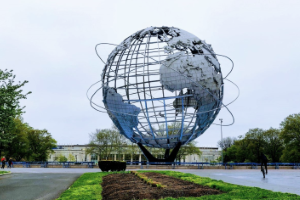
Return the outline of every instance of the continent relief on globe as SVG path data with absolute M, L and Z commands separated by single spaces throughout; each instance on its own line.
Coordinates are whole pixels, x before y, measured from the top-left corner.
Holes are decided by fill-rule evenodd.
M 140 113 L 141 109 L 133 105 L 123 102 L 122 96 L 116 92 L 114 88 L 112 88 L 106 87 L 108 88 L 104 88 L 106 94 L 104 99 L 103 101 L 104 103 L 107 107 L 109 116 L 120 131 L 121 133 L 122 134 L 132 140 L 133 134 L 134 136 L 133 128 L 137 127 L 138 125 L 138 120 L 137 115 Z
M 108 73 L 107 69 L 118 75 L 119 64 L 119 60 L 126 60 L 127 63 L 131 63 L 133 56 L 137 56 L 147 58 L 148 62 L 157 63 L 155 70 L 159 71 L 161 88 L 168 90 L 174 94 L 174 99 L 173 106 L 175 111 L 174 116 L 167 115 L 165 119 L 175 118 L 178 114 L 183 112 L 183 108 L 194 107 L 196 114 L 195 119 L 191 129 L 186 129 L 177 136 L 172 135 L 172 143 L 168 140 L 168 148 L 175 146 L 178 141 L 185 143 L 194 139 L 205 132 L 214 120 L 219 111 L 223 96 L 223 80 L 220 65 L 212 48 L 209 44 L 190 33 L 178 28 L 170 27 L 149 27 L 133 34 L 127 38 L 109 54 L 102 76 L 103 81 Z M 144 137 L 138 127 L 139 123 L 137 116 L 141 113 L 147 112 L 147 108 L 142 109 L 128 103 L 124 102 L 121 95 L 117 93 L 115 88 L 109 87 L 109 83 L 103 82 L 103 90 L 104 98 L 103 102 L 108 110 L 109 116 L 120 131 L 124 135 L 133 142 L 138 138 L 141 143 L 155 145 L 160 148 L 166 144 L 160 144 L 155 140 L 159 137 L 151 133 L 154 136 Z M 139 51 L 134 47 L 144 44 L 146 49 L 151 37 L 161 40 L 158 43 L 164 45 L 157 48 L 164 53 L 162 53 L 165 59 L 157 61 L 156 57 L 144 53 L 147 49 Z M 128 78 L 130 74 L 134 75 L 137 71 L 148 70 L 154 65 L 145 62 L 134 65 L 122 66 L 128 74 L 127 80 L 122 74 L 119 78 L 116 74 L 116 79 L 124 79 L 124 82 L 129 82 Z M 183 98 L 175 95 L 174 91 L 180 91 L 179 96 L 187 96 Z M 148 117 L 148 125 L 147 130 L 152 130 Z M 159 110 L 161 117 L 163 117 L 164 110 Z M 188 91 L 183 94 L 184 88 Z M 131 71 L 126 71 L 127 66 Z M 146 92 L 141 89 L 138 92 Z M 124 84 L 117 87 L 124 87 Z M 130 52 L 132 56 L 129 57 Z M 147 141 L 143 140 L 147 138 Z

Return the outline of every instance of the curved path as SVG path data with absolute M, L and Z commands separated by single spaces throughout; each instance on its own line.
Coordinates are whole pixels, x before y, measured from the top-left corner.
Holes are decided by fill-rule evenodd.
M 14 172 L 13 171 L 19 171 L 13 169 L 11 170 L 13 173 L 0 176 L 0 200 L 5 200 L 9 199 L 18 200 L 50 200 L 58 198 L 62 192 L 66 190 L 83 172 L 79 173 L 60 173 L 52 172 L 48 173 L 45 171 L 41 171 L 38 173 L 31 171 L 31 169 L 26 169 L 26 174 L 22 169 L 23 173 Z
M 300 195 L 300 189 L 299 191 L 300 183 L 300 169 L 288 170 L 282 169 L 276 170 L 274 169 L 268 170 L 268 174 L 267 174 L 265 179 L 263 178 L 262 173 L 259 169 L 239 170 L 233 170 L 175 170 L 187 173 L 191 173 L 199 176 L 212 178 L 213 179 L 221 180 L 225 182 L 234 184 L 261 188 L 274 191 L 281 192 L 286 192 Z

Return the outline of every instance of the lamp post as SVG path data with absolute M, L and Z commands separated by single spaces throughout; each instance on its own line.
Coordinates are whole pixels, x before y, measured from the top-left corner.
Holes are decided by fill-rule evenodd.
M 223 141 L 222 129 L 222 125 L 223 119 L 222 118 L 218 119 L 220 120 L 221 126 L 221 147 L 222 153 L 221 151 L 222 161 L 222 165 L 223 163 L 223 144 L 224 146 Z

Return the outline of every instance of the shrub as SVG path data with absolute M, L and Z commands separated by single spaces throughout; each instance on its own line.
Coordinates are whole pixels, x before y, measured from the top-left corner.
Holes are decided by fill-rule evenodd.
M 122 171 L 126 170 L 126 162 L 118 161 L 100 161 L 99 160 L 98 165 L 102 172 L 103 171 Z
M 217 164 L 217 161 L 210 161 L 210 165 L 214 165 L 213 166 Z

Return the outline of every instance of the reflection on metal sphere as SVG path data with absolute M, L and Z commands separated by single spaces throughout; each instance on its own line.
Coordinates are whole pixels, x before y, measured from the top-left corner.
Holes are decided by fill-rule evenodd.
M 167 150 L 165 158 L 169 158 L 168 151 L 173 148 L 178 149 L 174 153 L 183 145 L 195 139 L 205 132 L 213 122 L 221 108 L 223 96 L 223 78 L 220 65 L 212 46 L 195 36 L 181 29 L 172 27 L 149 27 L 133 34 L 127 38 L 110 53 L 102 73 L 102 89 L 103 101 L 108 114 L 121 133 L 133 142 L 138 144 L 145 153 L 143 145 L 151 147 L 165 148 Z M 169 160 L 174 158 L 173 154 Z

